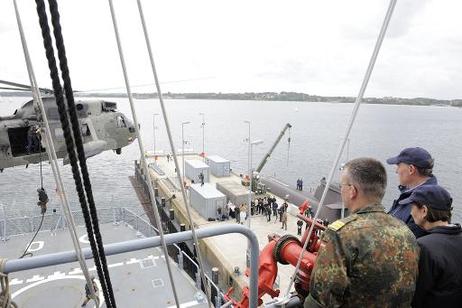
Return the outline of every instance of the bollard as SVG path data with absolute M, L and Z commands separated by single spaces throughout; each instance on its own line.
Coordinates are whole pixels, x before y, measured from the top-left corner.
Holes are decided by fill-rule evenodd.
M 215 285 L 211 285 L 211 290 L 210 295 L 211 293 L 211 299 L 214 299 L 216 304 L 219 303 L 219 290 L 217 289 L 218 283 L 219 274 L 219 270 L 217 267 L 213 267 L 212 270 L 212 281 L 214 284 Z M 215 306 L 218 307 L 220 307 L 220 305 Z
M 169 209 L 169 219 L 173 221 L 174 219 L 174 209 Z
M 180 231 L 186 231 L 186 227 L 185 224 L 181 223 L 183 224 L 180 224 Z
M 166 205 L 166 200 L 163 196 L 161 199 L 161 203 L 162 207 L 165 207 Z
M 158 197 L 159 196 L 159 192 L 158 187 L 155 187 L 154 189 L 154 193 L 155 197 Z
M 218 284 L 219 274 L 219 269 L 217 267 L 213 267 L 212 270 L 212 282 L 215 282 L 213 283 Z
M 181 250 L 178 254 L 178 265 L 181 270 L 185 269 L 184 268 L 183 257 L 183 253 Z

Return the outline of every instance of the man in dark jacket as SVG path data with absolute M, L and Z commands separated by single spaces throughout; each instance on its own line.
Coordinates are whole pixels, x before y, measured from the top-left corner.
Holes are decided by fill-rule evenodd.
M 437 179 L 432 173 L 434 161 L 430 154 L 425 149 L 418 147 L 413 148 L 407 148 L 401 151 L 399 155 L 391 158 L 387 159 L 387 163 L 397 165 L 396 169 L 399 179 L 399 184 L 400 196 L 394 201 L 392 206 L 388 213 L 407 224 L 416 237 L 417 238 L 427 234 L 423 229 L 416 225 L 410 213 L 411 211 L 411 204 L 401 202 L 405 199 L 409 197 L 414 189 L 423 185 L 433 185 L 437 184 Z
M 426 230 L 429 234 L 418 239 L 417 241 L 420 247 L 419 272 L 413 302 L 413 307 L 461 307 L 462 301 L 462 229 L 460 224 L 450 224 L 452 198 L 445 189 L 437 185 L 426 185 L 415 188 L 410 197 L 401 201 L 412 204 L 412 215 L 416 224 Z

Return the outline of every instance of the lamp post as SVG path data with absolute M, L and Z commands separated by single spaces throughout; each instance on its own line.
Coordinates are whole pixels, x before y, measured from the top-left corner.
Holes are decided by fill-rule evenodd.
M 205 160 L 205 114 L 201 112 L 201 113 L 198 114 L 202 116 L 202 124 L 201 122 L 203 144 L 202 149 L 202 154 L 204 162 Z
M 248 206 L 248 212 L 247 214 L 249 219 L 247 224 L 250 229 L 250 214 L 251 194 L 252 193 L 251 186 L 252 182 L 251 177 L 252 179 L 251 172 L 251 122 L 247 120 L 245 120 L 244 123 L 248 124 L 248 139 L 247 137 L 248 145 L 248 169 L 249 183 L 249 187 Z
M 255 140 L 250 143 L 250 164 L 249 162 L 250 168 L 250 172 L 249 199 L 248 216 L 248 220 L 247 225 L 250 230 L 251 207 L 252 195 L 253 174 L 252 162 L 253 146 L 255 146 L 263 143 L 265 141 L 261 140 Z
M 247 226 L 250 230 L 251 225 L 250 223 L 251 217 L 251 213 L 252 191 L 252 180 L 253 176 L 252 167 L 252 147 L 259 144 L 263 143 L 263 140 L 256 140 L 252 142 L 251 139 L 251 122 L 247 120 L 243 122 L 247 124 L 248 124 L 248 165 L 249 185 L 248 206 L 247 211 L 247 215 L 248 217 L 247 222 Z M 250 241 L 248 241 L 248 244 L 246 252 L 246 266 L 249 267 L 250 265 Z
M 153 153 L 155 157 L 156 153 L 156 131 L 157 127 L 155 125 L 155 117 L 159 115 L 158 113 L 154 113 L 153 116 Z
M 185 145 L 184 136 L 184 126 L 191 123 L 190 121 L 186 121 L 181 123 L 182 129 L 182 167 L 183 169 L 181 175 L 182 173 L 182 181 L 181 185 L 184 185 L 185 177 L 185 167 L 184 154 L 185 156 L 184 149 L 184 143 Z

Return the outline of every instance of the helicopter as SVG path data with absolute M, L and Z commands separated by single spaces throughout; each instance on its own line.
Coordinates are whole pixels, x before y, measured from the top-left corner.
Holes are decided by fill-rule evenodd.
M 79 121 L 81 134 L 86 158 L 94 156 L 108 150 L 114 150 L 117 154 L 121 154 L 122 148 L 130 144 L 136 139 L 135 128 L 132 122 L 122 113 L 117 110 L 117 103 L 101 100 L 77 100 L 75 104 Z M 45 147 L 45 138 L 41 138 L 40 129 L 43 125 L 39 120 L 34 101 L 30 100 L 14 111 L 13 115 L 0 117 L 0 171 L 6 168 L 37 163 L 48 159 Z M 41 90 L 49 94 L 42 97 L 44 107 L 48 120 L 57 157 L 62 158 L 65 165 L 69 162 L 64 136 L 59 117 L 58 109 L 54 97 L 49 95 L 50 92 Z

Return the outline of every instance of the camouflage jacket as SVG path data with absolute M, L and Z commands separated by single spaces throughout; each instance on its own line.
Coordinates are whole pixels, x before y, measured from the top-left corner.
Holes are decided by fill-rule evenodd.
M 418 262 L 419 250 L 414 236 L 405 224 L 390 215 L 386 214 L 381 206 L 374 205 L 366 207 L 347 217 L 331 224 L 322 236 L 325 246 L 319 253 L 311 278 L 310 293 L 305 302 L 305 307 L 409 307 L 413 297 L 418 270 Z

